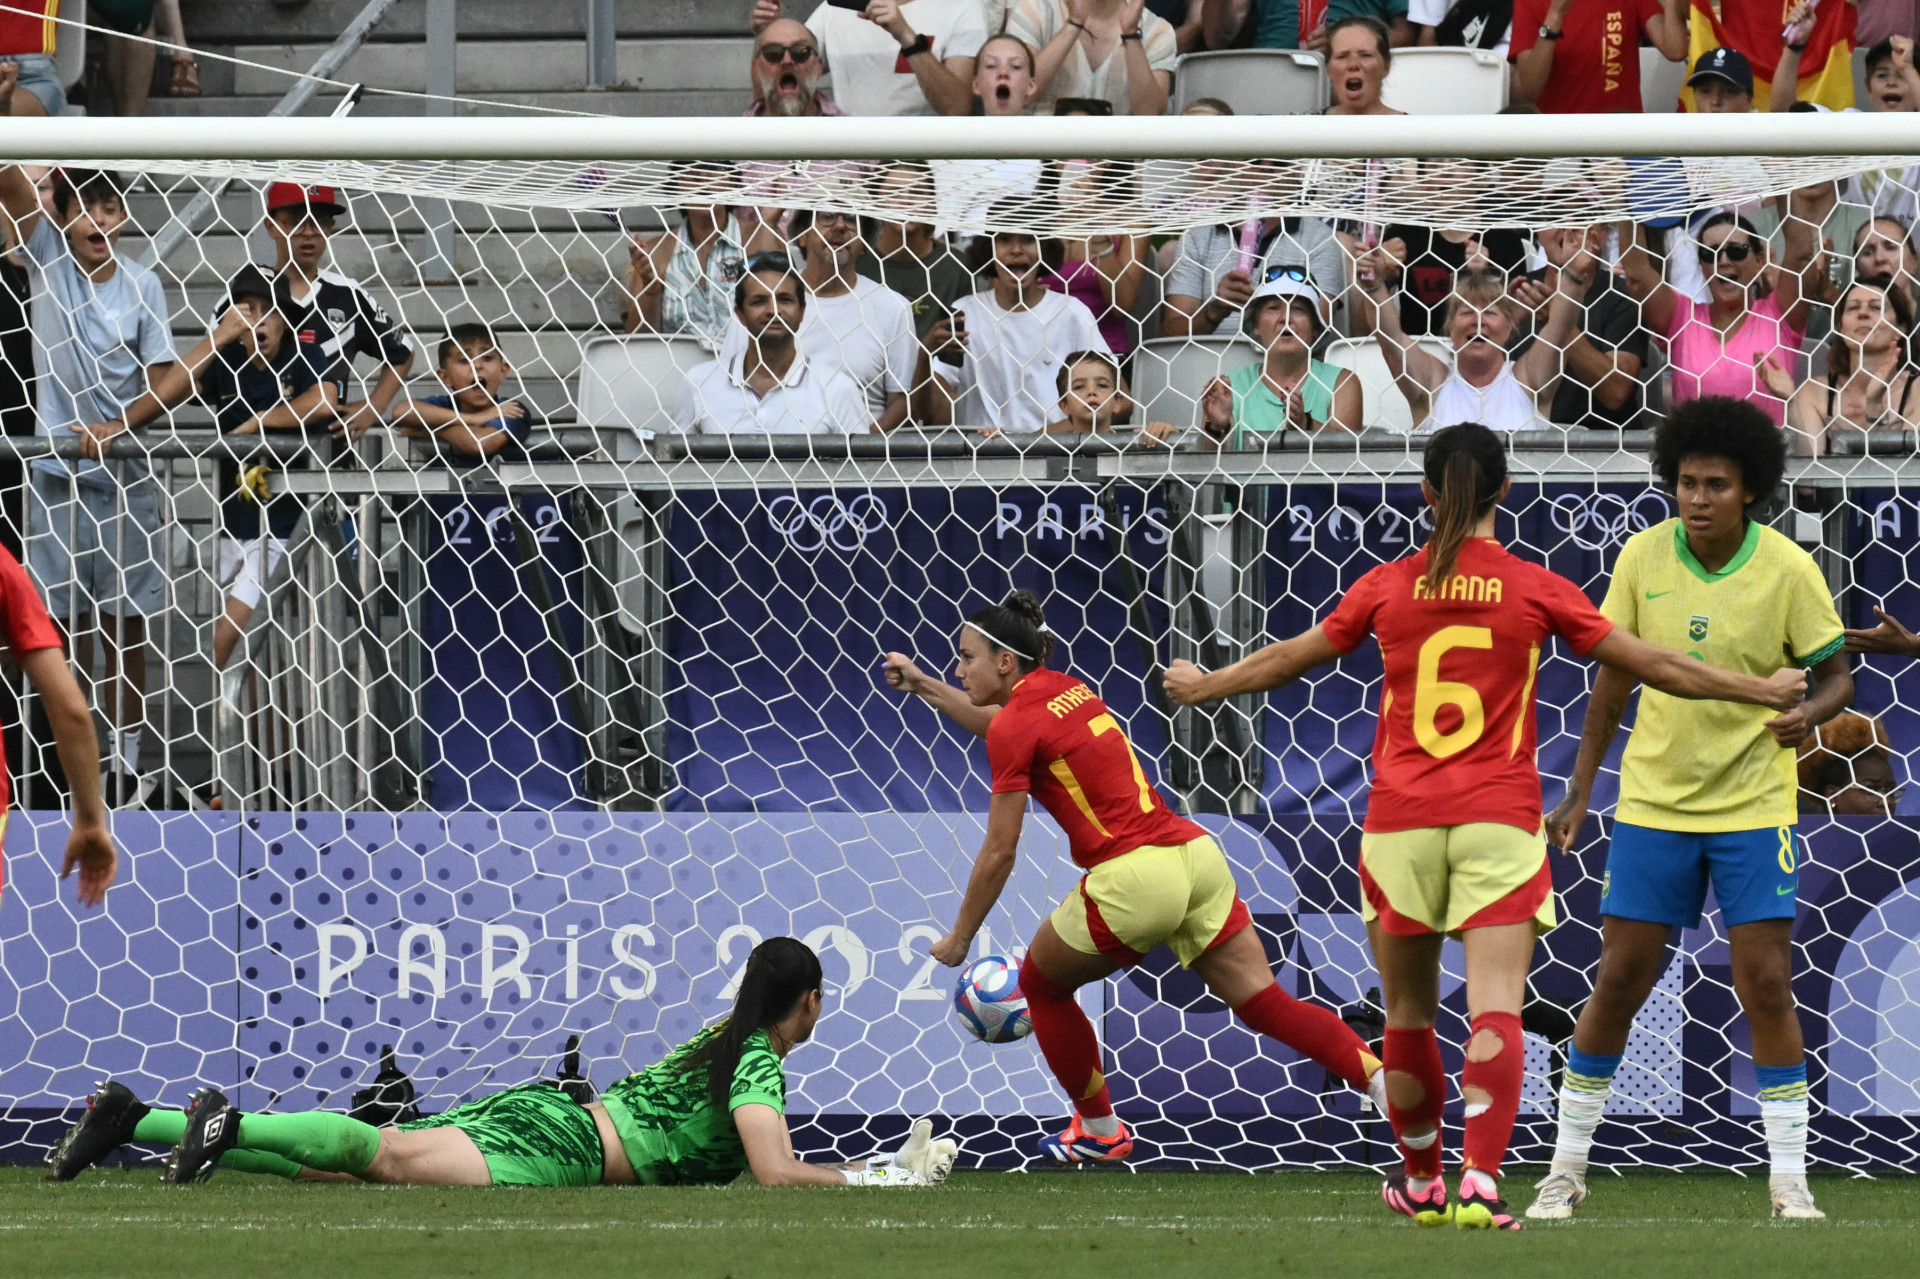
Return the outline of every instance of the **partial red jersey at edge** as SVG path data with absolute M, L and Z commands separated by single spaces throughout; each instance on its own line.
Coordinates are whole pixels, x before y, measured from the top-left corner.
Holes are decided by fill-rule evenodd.
M 62 647 L 62 640 L 50 617 L 42 600 L 20 562 L 5 547 L 0 547 L 0 613 L 4 614 L 5 633 L 12 659 L 17 662 L 27 653 L 41 649 Z M 4 763 L 0 759 L 0 813 L 10 805 L 10 787 Z
M 1100 698 L 1080 679 L 1042 668 L 1025 675 L 1015 685 L 1008 703 L 991 719 L 986 736 L 993 794 L 1030 792 L 1068 835 L 1072 860 L 1085 869 L 1147 845 L 1180 845 L 1205 836 L 1205 830 L 1174 813 L 1149 780 L 1119 725 Z
M 1336 649 L 1349 654 L 1372 632 L 1382 648 L 1385 678 L 1373 756 L 1374 773 L 1364 829 L 1376 833 L 1497 821 L 1534 833 L 1542 824 L 1542 795 L 1536 760 L 1537 732 L 1534 697 L 1541 645 L 1555 633 L 1583 656 L 1614 629 L 1576 585 L 1536 564 L 1515 557 L 1491 539 L 1469 539 L 1442 600 L 1429 597 L 1426 580 L 1427 552 L 1375 568 L 1349 589 L 1321 627 Z

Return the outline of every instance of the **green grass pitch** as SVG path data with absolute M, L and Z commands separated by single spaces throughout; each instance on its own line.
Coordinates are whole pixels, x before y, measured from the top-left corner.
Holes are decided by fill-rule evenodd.
M 35 1169 L 0 1169 L 0 1275 L 166 1278 L 289 1275 L 302 1279 L 462 1275 L 570 1278 L 615 1274 L 668 1279 L 838 1279 L 877 1272 L 894 1279 L 957 1275 L 977 1279 L 1110 1274 L 1119 1279 L 1233 1275 L 1437 1279 L 1439 1275 L 1552 1277 L 1659 1276 L 1811 1279 L 1920 1274 L 1920 1180 L 1815 1178 L 1826 1223 L 1769 1222 L 1765 1179 L 1694 1173 L 1595 1178 L 1593 1202 L 1576 1223 L 1536 1223 L 1520 1235 L 1421 1229 L 1383 1209 L 1371 1174 L 1129 1174 L 1108 1172 L 964 1173 L 931 1190 L 707 1188 L 498 1190 L 300 1185 L 226 1172 L 197 1188 L 162 1187 L 153 1172 L 94 1171 L 67 1185 L 46 1184 Z M 1516 1169 L 1511 1182 L 1521 1203 L 1535 1174 Z

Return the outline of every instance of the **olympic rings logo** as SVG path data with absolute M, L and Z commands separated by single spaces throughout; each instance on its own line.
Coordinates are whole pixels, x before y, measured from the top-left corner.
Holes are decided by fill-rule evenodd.
M 1632 534 L 1643 531 L 1669 515 L 1666 498 L 1657 492 L 1645 492 L 1630 502 L 1619 495 L 1604 493 L 1587 496 L 1563 494 L 1552 499 L 1552 522 L 1557 529 L 1568 534 L 1577 545 L 1588 550 L 1599 550 L 1622 544 Z M 1653 502 L 1653 514 L 1649 516 L 1646 505 Z
M 827 493 L 805 504 L 791 494 L 775 498 L 766 505 L 768 522 L 775 532 L 784 537 L 791 549 L 803 553 L 817 552 L 830 545 L 844 552 L 851 552 L 863 546 L 868 537 L 889 527 L 889 511 L 884 501 L 873 494 L 861 494 L 848 501 Z

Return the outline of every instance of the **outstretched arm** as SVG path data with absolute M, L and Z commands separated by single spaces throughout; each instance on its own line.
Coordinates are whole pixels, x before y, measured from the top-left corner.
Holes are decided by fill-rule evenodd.
M 98 744 L 91 714 L 62 647 L 31 650 L 17 659 L 43 703 L 73 796 L 73 821 L 60 872 L 62 879 L 77 869 L 80 875 L 76 899 L 81 906 L 100 906 L 117 872 L 117 852 L 107 828 L 101 787 Z
M 1850 629 L 1843 632 L 1846 639 L 1846 652 L 1879 653 L 1920 659 L 1920 635 L 1910 630 L 1876 605 L 1873 611 L 1881 623 L 1874 628 Z
M 1315 667 L 1337 659 L 1341 654 L 1326 636 L 1322 627 L 1317 625 L 1305 633 L 1272 644 L 1216 672 L 1203 673 L 1189 661 L 1177 660 L 1168 669 L 1164 683 L 1169 696 L 1180 705 L 1194 705 L 1243 693 L 1270 690 L 1288 684 Z
M 991 797 L 986 831 L 981 850 L 977 856 L 954 927 L 946 937 L 930 946 L 929 953 L 942 964 L 953 968 L 965 962 L 975 936 L 998 899 L 1015 864 L 1019 834 L 1023 824 L 1028 792 L 998 792 Z
M 837 1168 L 803 1162 L 796 1157 L 785 1117 L 770 1105 L 751 1103 L 734 1108 L 732 1115 L 747 1157 L 751 1174 L 759 1184 L 767 1186 L 809 1185 L 846 1186 L 848 1181 Z
M 887 652 L 882 673 L 890 686 L 920 697 L 935 709 L 975 735 L 985 738 L 988 726 L 1000 707 L 974 705 L 961 689 L 926 674 L 906 654 Z
M 1649 643 L 1618 626 L 1587 654 L 1593 659 L 1672 696 L 1696 700 L 1716 700 L 1771 707 L 1784 712 L 1799 706 L 1806 693 L 1807 673 L 1796 667 L 1785 667 L 1766 678 L 1730 672 L 1672 650 Z

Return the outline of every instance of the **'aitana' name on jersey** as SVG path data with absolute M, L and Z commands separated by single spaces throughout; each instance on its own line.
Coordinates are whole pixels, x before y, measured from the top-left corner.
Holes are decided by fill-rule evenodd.
M 1456 573 L 1446 581 L 1441 593 L 1437 595 L 1429 590 L 1427 577 L 1423 574 L 1414 579 L 1412 596 L 1414 600 L 1443 599 L 1490 603 L 1501 603 L 1503 584 L 1500 578 Z

